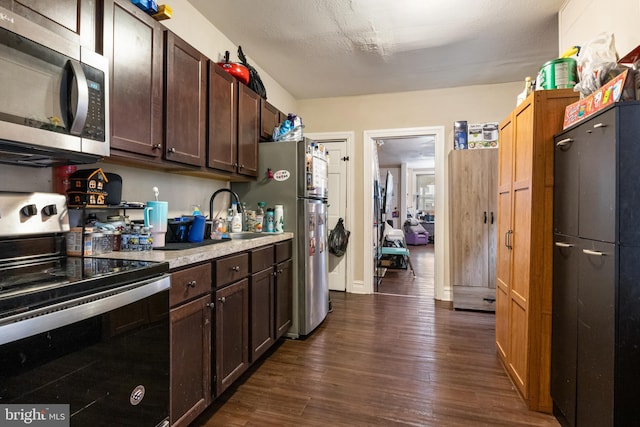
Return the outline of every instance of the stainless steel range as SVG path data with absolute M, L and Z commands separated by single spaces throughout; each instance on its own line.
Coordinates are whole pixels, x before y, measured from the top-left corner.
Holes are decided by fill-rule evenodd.
M 65 252 L 65 234 L 70 231 L 65 196 L 46 193 L 0 193 L 0 404 L 22 405 L 26 411 L 39 405 L 69 404 L 70 425 L 75 426 L 149 426 L 168 425 L 169 407 L 169 345 L 168 292 L 170 284 L 167 263 L 158 263 L 98 258 L 66 257 Z

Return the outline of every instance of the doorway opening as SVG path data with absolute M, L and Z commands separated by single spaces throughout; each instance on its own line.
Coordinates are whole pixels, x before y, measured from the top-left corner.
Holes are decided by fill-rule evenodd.
M 434 250 L 435 254 L 434 267 L 434 295 L 437 300 L 451 301 L 451 292 L 448 274 L 448 216 L 447 196 L 448 188 L 445 154 L 444 126 L 374 130 L 364 131 L 363 138 L 363 191 L 365 203 L 364 208 L 364 231 L 365 253 L 374 254 L 374 246 L 377 233 L 374 233 L 375 210 L 374 203 L 374 160 L 377 155 L 377 147 L 380 140 L 395 139 L 409 139 L 425 137 L 434 138 L 434 172 L 435 180 L 434 189 L 435 195 L 434 199 L 435 207 L 433 216 L 434 228 Z M 374 256 L 364 258 L 364 288 L 371 294 L 374 290 L 375 271 Z M 406 206 L 399 206 L 400 223 L 406 219 L 407 211 Z M 407 194 L 406 186 L 401 185 L 398 190 L 403 194 Z

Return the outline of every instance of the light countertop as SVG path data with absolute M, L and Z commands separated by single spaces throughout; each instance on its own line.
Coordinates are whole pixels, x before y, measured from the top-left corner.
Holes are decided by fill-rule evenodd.
M 288 232 L 278 234 L 266 234 L 262 237 L 251 239 L 243 239 L 233 240 L 181 250 L 160 250 L 128 252 L 116 251 L 97 256 L 97 258 L 107 258 L 161 262 L 169 262 L 169 269 L 174 269 L 192 264 L 203 262 L 228 255 L 291 239 L 294 237 L 294 233 Z

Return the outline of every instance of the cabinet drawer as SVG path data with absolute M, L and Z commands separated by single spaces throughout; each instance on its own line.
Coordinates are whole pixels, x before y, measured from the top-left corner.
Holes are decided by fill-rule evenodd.
M 215 287 L 220 288 L 228 284 L 236 281 L 247 276 L 249 271 L 249 253 L 243 253 L 241 254 L 235 255 L 219 259 L 214 262 L 215 268 Z
M 279 263 L 288 259 L 292 258 L 292 240 L 286 240 L 288 241 L 280 242 L 275 244 L 275 254 L 276 258 L 274 262 Z
M 250 251 L 251 269 L 251 273 L 256 273 L 270 267 L 274 264 L 274 246 L 265 246 L 267 247 L 258 248 Z
M 211 269 L 210 264 L 204 264 L 171 273 L 170 304 L 172 307 L 197 296 L 202 295 L 211 291 Z

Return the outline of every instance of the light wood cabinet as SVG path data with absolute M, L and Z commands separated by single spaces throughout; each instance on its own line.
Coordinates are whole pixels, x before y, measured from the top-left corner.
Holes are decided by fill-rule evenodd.
M 498 241 L 496 275 L 496 341 L 498 353 L 508 373 L 530 409 L 551 413 L 550 380 L 553 237 L 553 170 L 554 148 L 553 135 L 562 130 L 565 106 L 577 100 L 577 94 L 569 89 L 532 92 L 500 125 L 499 165 L 498 172 Z
M 454 308 L 490 311 L 495 311 L 495 288 L 497 189 L 498 149 L 476 149 L 474 150 L 453 150 L 449 156 L 450 189 L 451 271 L 451 278 Z

